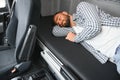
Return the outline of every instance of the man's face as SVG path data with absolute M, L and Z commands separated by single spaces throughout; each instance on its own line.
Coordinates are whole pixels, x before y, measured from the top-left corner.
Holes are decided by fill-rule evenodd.
M 69 25 L 69 19 L 70 21 L 69 16 L 67 12 L 66 13 L 62 12 L 59 13 L 54 16 L 54 22 L 58 25 L 62 27 Z

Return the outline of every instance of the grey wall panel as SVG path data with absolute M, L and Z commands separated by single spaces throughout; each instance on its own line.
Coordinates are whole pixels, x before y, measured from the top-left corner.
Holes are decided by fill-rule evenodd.
M 66 11 L 72 14 L 73 12 L 74 14 L 76 10 L 76 6 L 80 3 L 78 2 L 85 1 L 90 2 L 94 4 L 99 6 L 99 7 L 108 13 L 114 16 L 120 16 L 120 10 L 117 9 L 120 9 L 120 0 L 41 0 L 41 15 L 44 16 L 52 15 L 57 12 L 60 11 Z
M 52 15 L 56 12 L 59 11 L 60 5 L 60 0 L 41 0 L 41 15 L 44 16 Z
M 76 12 L 76 9 L 77 5 L 83 0 L 73 0 L 70 6 L 70 11 L 69 11 L 71 14 Z
M 62 12 L 63 10 L 68 12 L 72 14 L 73 13 L 76 11 L 76 7 L 79 3 L 79 2 L 83 0 L 61 0 L 60 9 Z
M 82 0 L 41 0 L 41 15 L 44 16 L 52 15 L 57 12 L 60 11 L 66 11 L 72 14 L 73 13 L 76 11 L 76 7 L 80 1 L 84 1 Z
M 73 0 L 61 0 L 60 7 L 60 11 L 65 11 L 69 12 L 70 8 L 70 6 Z
M 120 0 L 85 0 L 88 1 L 99 6 L 99 7 L 107 13 L 108 13 L 114 16 L 120 16 Z

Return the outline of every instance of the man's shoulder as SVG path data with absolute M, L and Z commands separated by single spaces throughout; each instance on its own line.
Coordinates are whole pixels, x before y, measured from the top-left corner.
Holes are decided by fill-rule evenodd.
M 88 2 L 82 1 L 84 2 L 80 2 L 77 7 L 78 10 L 85 11 L 92 6 L 92 7 L 96 7 L 97 6 Z
M 88 2 L 83 1 L 79 3 L 78 5 L 79 7 L 82 6 L 80 7 L 85 6 L 92 5 L 92 4 Z
M 80 5 L 86 5 L 91 4 L 91 3 L 83 1 L 78 4 Z
M 89 3 L 85 1 L 81 1 L 80 4 L 87 4 Z

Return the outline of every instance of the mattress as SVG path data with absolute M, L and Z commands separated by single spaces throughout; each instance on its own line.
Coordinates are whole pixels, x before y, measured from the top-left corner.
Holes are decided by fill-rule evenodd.
M 51 16 L 45 16 L 47 17 L 42 17 L 39 23 L 40 23 L 40 26 L 38 27 L 37 36 L 40 43 L 38 44 L 41 44 L 46 47 L 47 47 L 48 50 L 55 56 L 56 56 L 56 58 L 62 62 L 62 64 L 68 68 L 66 69 L 68 69 L 73 73 L 80 79 L 78 80 L 120 80 L 120 77 L 116 70 L 116 66 L 112 63 L 110 62 L 104 63 L 106 64 L 102 64 L 92 55 L 91 54 L 91 53 L 80 44 L 70 42 L 64 39 L 64 37 L 55 37 L 52 35 L 53 21 L 52 23 L 53 17 Z

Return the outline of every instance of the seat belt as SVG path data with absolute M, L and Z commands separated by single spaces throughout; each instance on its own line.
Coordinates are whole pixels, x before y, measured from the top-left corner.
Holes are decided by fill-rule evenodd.
M 15 7 L 15 5 L 17 1 L 18 0 L 13 0 L 12 4 L 9 15 L 10 16 L 10 20 L 11 19 L 13 15 L 13 11 Z M 8 40 L 9 39 L 5 36 L 7 35 L 5 35 L 3 40 L 4 46 L 8 46 L 9 45 Z
M 14 8 L 15 8 L 15 3 L 16 5 L 17 0 L 13 0 L 13 2 L 11 6 L 10 13 L 10 19 L 12 17 Z

